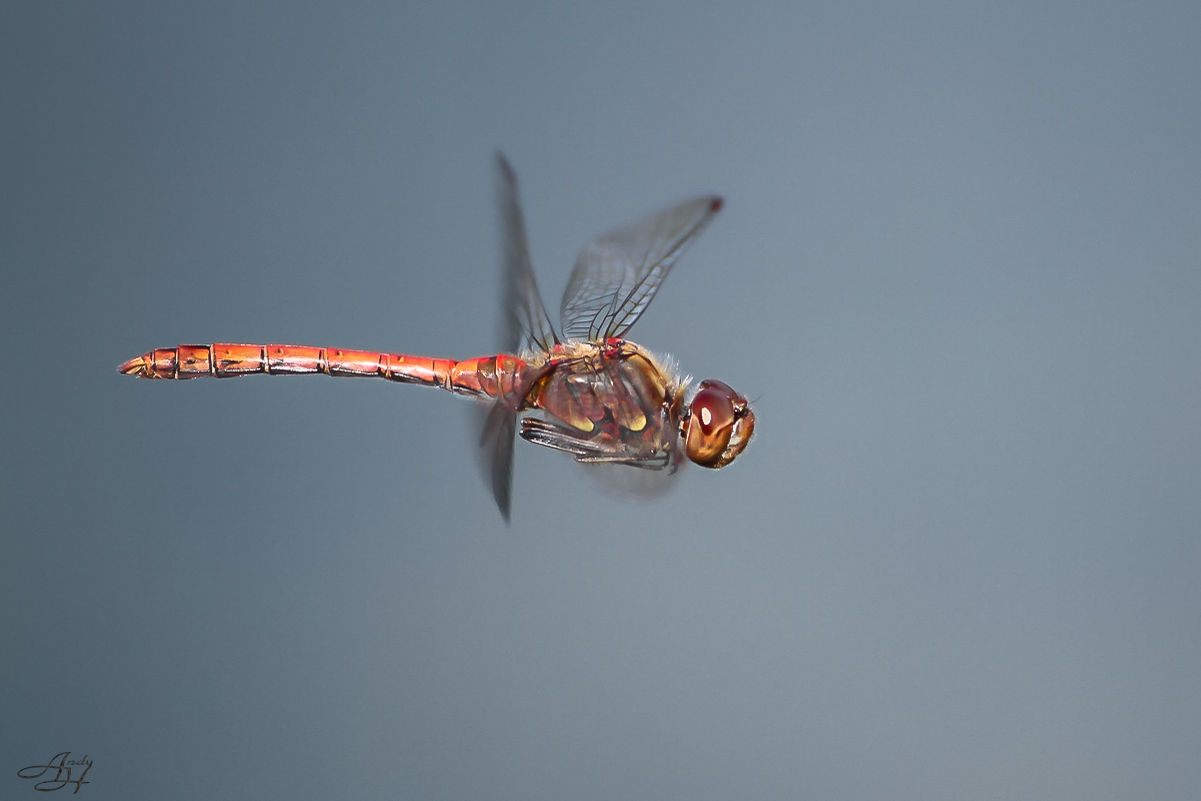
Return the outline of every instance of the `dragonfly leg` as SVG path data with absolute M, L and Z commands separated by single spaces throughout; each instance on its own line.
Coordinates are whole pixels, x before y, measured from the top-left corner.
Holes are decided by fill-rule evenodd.
M 601 453 L 603 449 L 596 444 L 581 438 L 572 429 L 558 425 L 533 417 L 526 417 L 521 420 L 520 436 L 527 441 L 579 456 Z
M 627 452 L 595 455 L 580 455 L 576 457 L 577 462 L 592 464 L 618 464 L 650 470 L 661 470 L 668 467 L 670 462 L 670 457 L 668 453 L 660 451 L 641 452 L 633 451 L 625 451 Z
M 534 417 L 526 417 L 521 420 L 521 437 L 530 442 L 573 454 L 578 462 L 596 464 L 619 464 L 659 471 L 670 465 L 670 455 L 663 451 L 637 451 L 625 446 L 614 448 L 581 437 L 575 429 L 553 423 Z

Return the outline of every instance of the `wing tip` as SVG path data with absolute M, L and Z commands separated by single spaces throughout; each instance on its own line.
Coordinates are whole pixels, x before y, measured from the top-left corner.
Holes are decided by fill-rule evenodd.
M 498 167 L 504 180 L 509 184 L 516 184 L 516 179 L 515 172 L 511 164 L 503 152 L 497 148 L 495 155 Z

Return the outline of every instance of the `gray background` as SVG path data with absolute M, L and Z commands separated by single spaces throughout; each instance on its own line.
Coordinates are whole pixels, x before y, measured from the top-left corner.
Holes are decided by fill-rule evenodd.
M 16 771 L 66 749 L 95 761 L 80 798 L 1186 799 L 1201 796 L 1201 361 L 1198 357 L 1201 235 L 1201 8 L 1195 3 L 738 3 L 196 4 L 29 2 L 0 10 L 3 433 L 0 484 L 0 788 L 8 799 L 37 795 Z M 580 245 L 594 235 L 696 192 L 724 192 L 728 206 L 671 276 L 634 338 L 757 398 L 758 436 L 738 462 L 720 473 L 688 469 L 667 496 L 645 504 L 611 499 L 562 455 L 518 443 L 513 527 L 506 531 L 472 463 L 467 403 L 424 388 L 317 378 L 149 384 L 116 375 L 115 364 L 153 347 L 193 341 L 279 341 L 469 358 L 494 348 L 499 264 L 492 157 L 501 147 L 521 176 L 536 270 L 553 309 Z

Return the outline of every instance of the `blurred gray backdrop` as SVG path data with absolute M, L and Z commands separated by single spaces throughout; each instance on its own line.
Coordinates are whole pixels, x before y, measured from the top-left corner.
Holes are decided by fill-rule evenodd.
M 1201 316 L 1201 7 L 1194 3 L 776 3 L 6 3 L 0 14 L 0 350 L 5 362 L 0 395 L 0 795 L 38 795 L 18 771 L 65 751 L 94 761 L 80 798 L 732 799 L 1184 799 L 1201 797 Z M 208 341 L 286 342 L 467 358 L 495 348 L 499 261 L 493 153 L 507 152 L 521 179 L 536 271 L 554 310 L 579 247 L 591 237 L 696 192 L 723 192 L 728 206 L 679 264 L 633 338 L 756 399 L 758 438 L 727 471 L 685 470 L 670 493 L 646 504 L 613 500 L 562 455 L 518 442 L 513 527 L 505 529 L 474 466 L 466 402 L 423 388 L 320 378 L 146 383 L 118 376 L 114 366 L 153 347 Z

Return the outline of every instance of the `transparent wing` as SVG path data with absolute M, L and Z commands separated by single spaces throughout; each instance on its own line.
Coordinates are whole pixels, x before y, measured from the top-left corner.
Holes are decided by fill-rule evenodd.
M 528 349 L 549 350 L 558 340 L 541 299 L 533 272 L 515 173 L 503 154 L 497 153 L 498 175 L 498 205 L 500 212 L 504 270 L 503 276 L 501 350 L 510 354 Z M 487 411 L 478 415 L 481 431 L 480 441 L 482 460 L 497 506 L 506 525 L 510 519 L 513 452 L 518 407 L 528 385 L 514 398 L 498 398 Z
M 685 202 L 613 231 L 589 243 L 580 253 L 561 304 L 561 323 L 563 335 L 568 338 L 600 340 L 610 337 L 623 337 L 649 305 L 671 268 L 696 236 L 723 206 L 720 196 L 703 196 Z
M 517 415 L 515 411 L 502 400 L 498 400 L 489 410 L 482 426 L 480 445 L 485 456 L 484 465 L 497 507 L 506 525 L 510 523 L 511 495 L 511 478 L 512 474 L 514 437 Z
M 503 349 L 509 353 L 526 349 L 549 350 L 558 340 L 540 296 L 532 268 L 525 225 L 514 171 L 503 154 L 497 153 L 497 159 L 500 179 L 498 197 L 501 216 L 504 261 L 504 329 L 502 333 Z
M 539 370 L 531 370 L 523 374 L 512 395 L 502 395 L 477 416 L 482 420 L 480 440 L 481 464 L 487 474 L 496 504 L 506 524 L 510 521 L 511 478 L 513 463 L 513 450 L 516 425 L 521 403 L 536 382 L 542 379 L 550 367 Z

